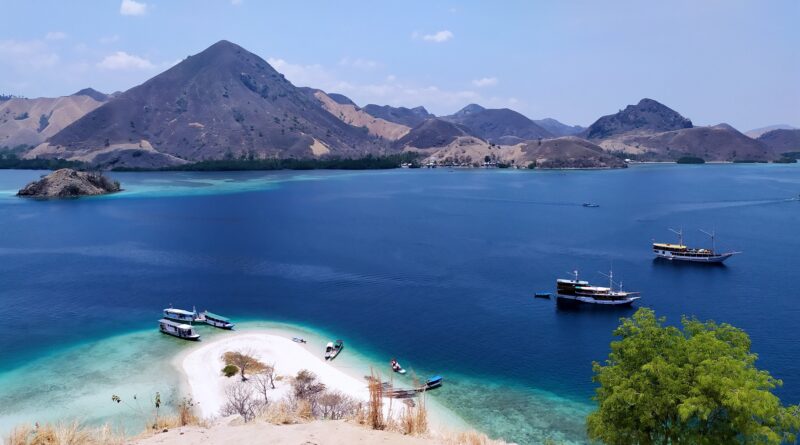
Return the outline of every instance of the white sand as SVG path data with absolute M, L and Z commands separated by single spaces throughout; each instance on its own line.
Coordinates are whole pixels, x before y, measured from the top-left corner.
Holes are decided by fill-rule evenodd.
M 291 389 L 288 378 L 305 369 L 314 373 L 327 389 L 338 390 L 360 400 L 367 401 L 369 394 L 364 376 L 370 373 L 369 365 L 355 366 L 341 359 L 348 353 L 347 343 L 337 360 L 329 361 L 324 360 L 325 341 L 307 337 L 308 343 L 304 344 L 293 342 L 289 333 L 279 330 L 263 330 L 259 329 L 240 332 L 222 333 L 210 341 L 201 343 L 178 357 L 175 363 L 184 376 L 187 387 L 185 391 L 195 403 L 201 416 L 205 418 L 218 417 L 225 402 L 225 387 L 240 381 L 239 375 L 227 379 L 221 372 L 224 366 L 222 357 L 225 352 L 234 351 L 247 352 L 265 364 L 274 364 L 277 375 L 282 377 L 269 397 L 271 401 L 281 400 Z M 463 430 L 468 426 L 456 415 L 426 396 L 426 402 L 432 427 L 438 430 Z M 400 400 L 393 399 L 391 403 L 393 413 L 399 415 L 404 406 Z M 389 410 L 389 399 L 384 399 L 384 409 Z

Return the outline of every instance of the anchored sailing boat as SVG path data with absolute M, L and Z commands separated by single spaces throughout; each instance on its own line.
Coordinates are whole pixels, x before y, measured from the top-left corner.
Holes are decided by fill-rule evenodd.
M 609 287 L 592 286 L 588 281 L 579 280 L 578 271 L 573 271 L 574 279 L 557 279 L 557 302 L 570 302 L 620 306 L 625 305 L 629 305 L 639 298 L 639 292 L 627 292 L 622 290 L 621 283 L 618 290 L 613 290 L 613 270 L 608 275 L 602 274 L 609 278 Z
M 711 238 L 712 244 L 711 249 L 687 247 L 684 243 L 682 229 L 677 231 L 673 229 L 668 229 L 678 236 L 678 244 L 660 243 L 653 243 L 652 248 L 654 253 L 657 257 L 672 260 L 695 262 L 714 263 L 720 263 L 732 256 L 741 252 L 732 251 L 730 252 L 717 252 L 715 246 L 715 231 L 708 232 L 703 229 L 699 230 Z

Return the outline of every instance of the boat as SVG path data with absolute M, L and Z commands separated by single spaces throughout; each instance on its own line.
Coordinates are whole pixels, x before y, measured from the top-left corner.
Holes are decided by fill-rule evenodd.
M 708 232 L 703 229 L 699 230 L 711 238 L 712 245 L 711 249 L 689 247 L 684 244 L 682 228 L 681 230 L 668 229 L 678 236 L 678 244 L 662 243 L 653 243 L 652 248 L 656 257 L 670 260 L 703 263 L 721 263 L 732 256 L 741 252 L 732 251 L 728 252 L 717 252 L 715 244 L 715 231 Z
M 630 292 L 622 291 L 621 284 L 618 291 L 613 289 L 613 271 L 606 275 L 609 279 L 609 287 L 592 286 L 588 281 L 580 280 L 577 271 L 573 271 L 574 279 L 557 279 L 557 301 L 565 303 L 583 303 L 616 306 L 621 306 L 630 305 L 639 298 L 639 292 Z
M 402 368 L 402 367 L 397 360 L 393 358 L 390 362 L 390 365 L 393 371 L 399 374 L 405 374 L 406 370 Z
M 200 340 L 200 335 L 195 332 L 192 325 L 182 323 L 164 318 L 159 321 L 159 330 L 163 333 L 187 340 Z
M 332 360 L 336 358 L 343 348 L 343 340 L 337 340 L 334 342 L 328 342 L 326 346 L 325 355 L 325 360 Z
M 165 319 L 181 322 L 188 323 L 190 324 L 197 320 L 198 314 L 193 310 L 191 311 L 180 309 L 170 307 L 163 310 L 163 314 Z
M 299 343 L 306 343 L 306 340 L 304 338 L 300 337 L 294 337 L 293 336 L 292 341 Z
M 437 375 L 433 377 L 432 377 L 426 381 L 424 387 L 423 391 L 425 391 L 437 388 L 442 386 L 443 382 L 443 378 L 441 376 Z
M 550 299 L 551 297 L 551 293 L 539 292 L 540 293 L 535 293 L 534 296 L 535 298 Z
M 218 328 L 230 330 L 234 328 L 234 324 L 230 322 L 228 318 L 210 312 L 206 310 L 197 316 L 196 321 L 203 322 L 207 324 Z
M 599 204 L 594 203 L 590 203 L 586 202 L 582 204 L 583 207 L 594 208 L 600 207 L 599 206 Z

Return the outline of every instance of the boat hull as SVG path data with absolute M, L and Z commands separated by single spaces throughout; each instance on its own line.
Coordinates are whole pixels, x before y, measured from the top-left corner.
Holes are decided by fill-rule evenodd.
M 160 332 L 164 334 L 172 336 L 178 338 L 190 341 L 199 341 L 200 337 L 200 334 L 184 335 L 179 334 L 181 333 L 169 331 L 160 328 Z
M 622 299 L 608 300 L 597 299 L 587 296 L 570 295 L 562 294 L 557 294 L 556 296 L 558 303 L 581 304 L 590 304 L 602 306 L 630 306 L 635 301 L 639 299 L 639 297 L 631 297 Z
M 721 263 L 735 254 L 733 253 L 729 253 L 707 256 L 691 256 L 675 255 L 669 252 L 665 253 L 655 252 L 656 257 L 672 261 L 677 261 L 699 263 Z

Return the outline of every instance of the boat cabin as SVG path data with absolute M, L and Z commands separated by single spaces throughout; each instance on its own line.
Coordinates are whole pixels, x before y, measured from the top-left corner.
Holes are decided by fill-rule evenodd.
M 194 331 L 193 326 L 166 319 L 161 319 L 159 322 L 159 328 L 162 333 L 189 340 L 199 340 L 200 335 Z
M 171 308 L 163 309 L 164 317 L 168 319 L 186 322 L 191 323 L 195 321 L 197 317 L 195 311 L 190 311 L 179 309 Z
M 206 311 L 203 313 L 206 324 L 219 328 L 226 329 L 233 329 L 234 325 L 228 318 Z

